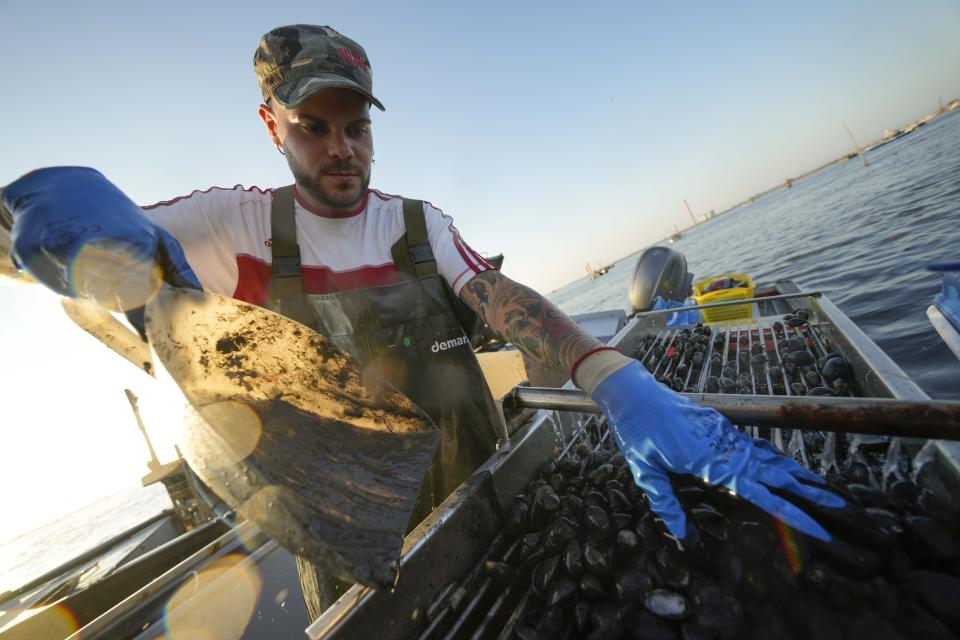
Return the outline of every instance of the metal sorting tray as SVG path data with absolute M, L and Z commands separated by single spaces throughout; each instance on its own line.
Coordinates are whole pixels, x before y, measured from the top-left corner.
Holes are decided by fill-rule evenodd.
M 522 492 L 541 466 L 568 453 L 580 441 L 601 447 L 609 437 L 604 419 L 585 414 L 541 410 L 535 413 L 513 434 L 512 439 L 406 538 L 398 585 L 389 593 L 355 585 L 306 630 L 309 638 L 351 638 L 366 635 L 382 638 L 508 638 L 521 620 L 529 603 L 528 591 L 515 586 L 502 590 L 482 568 L 487 559 L 510 561 L 518 551 L 516 543 L 502 532 L 505 513 L 515 495 Z M 850 388 L 859 396 L 918 400 L 929 399 L 915 383 L 824 296 L 755 304 L 754 321 L 714 323 L 711 327 L 713 339 L 721 332 L 738 345 L 740 336 L 747 336 L 747 346 L 761 339 L 769 356 L 780 358 L 772 325 L 785 314 L 802 307 L 810 311 L 809 325 L 795 329 L 816 358 L 832 350 L 842 352 L 852 364 L 855 378 Z M 752 435 L 764 437 L 802 463 L 824 473 L 867 450 L 882 463 L 882 476 L 905 473 L 902 460 L 931 461 L 943 467 L 960 493 L 960 444 L 895 438 L 891 440 L 853 436 L 840 446 L 826 447 L 832 455 L 820 455 L 821 470 L 807 454 L 805 441 L 799 431 L 745 427 Z M 648 361 L 652 343 L 670 344 L 678 330 L 666 328 L 663 314 L 633 318 L 609 343 L 627 354 L 645 356 L 655 375 L 668 377 L 676 362 Z M 767 368 L 764 376 L 751 371 L 753 393 L 778 393 Z M 690 368 L 683 386 L 702 390 L 707 376 Z M 798 293 L 794 283 L 781 283 L 772 288 L 773 293 Z M 737 361 L 736 348 L 727 350 L 725 358 Z M 791 395 L 790 384 L 783 384 L 783 395 Z M 819 444 L 829 441 L 830 433 Z
M 815 322 L 796 327 L 783 326 L 774 318 L 722 325 L 706 325 L 711 329 L 706 354 L 719 353 L 721 366 L 734 369 L 733 379 L 742 375 L 749 377 L 749 387 L 744 391 L 759 395 L 797 395 L 789 381 L 778 344 L 783 339 L 800 338 L 807 344 L 806 349 L 816 361 L 832 351 L 832 344 Z M 676 380 L 682 383 L 677 390 L 698 393 L 711 392 L 706 386 L 711 373 L 708 358 L 699 366 L 690 361 L 689 354 L 680 355 L 678 347 L 682 332 L 690 329 L 672 328 L 648 335 L 633 355 L 645 365 L 655 377 L 665 382 Z M 755 347 L 759 347 L 766 359 L 766 364 L 752 364 L 749 359 Z M 812 388 L 803 375 L 796 378 L 807 392 Z M 677 371 L 685 371 L 685 375 L 677 376 Z
M 914 400 L 930 399 L 897 365 L 824 295 L 802 296 L 787 300 L 763 301 L 764 294 L 798 294 L 802 293 L 793 282 L 777 283 L 766 290 L 758 289 L 752 320 L 709 323 L 714 338 L 718 332 L 727 332 L 730 336 L 747 337 L 748 347 L 762 338 L 771 364 L 778 363 L 781 359 L 773 324 L 780 321 L 784 315 L 802 308 L 809 312 L 808 324 L 798 327 L 784 327 L 785 336 L 801 336 L 807 341 L 808 349 L 815 358 L 820 358 L 828 352 L 841 352 L 851 363 L 855 375 L 854 387 L 857 396 Z M 635 355 L 645 342 L 655 338 L 662 342 L 673 339 L 679 330 L 666 327 L 666 317 L 662 314 L 644 316 L 640 314 L 609 342 L 628 355 Z M 730 350 L 724 352 L 724 361 L 736 365 L 739 344 L 733 344 Z M 656 363 L 661 369 L 653 374 L 661 377 L 663 363 Z M 758 393 L 755 379 L 753 393 Z M 644 364 L 651 368 L 649 362 L 644 359 Z M 788 386 L 787 395 L 793 395 Z

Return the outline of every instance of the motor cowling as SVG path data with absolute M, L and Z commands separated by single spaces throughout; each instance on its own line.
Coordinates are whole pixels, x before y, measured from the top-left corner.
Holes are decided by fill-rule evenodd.
M 686 258 L 679 252 L 666 247 L 655 246 L 643 250 L 637 260 L 628 290 L 629 301 L 634 311 L 646 311 L 652 308 L 658 296 L 666 300 L 684 300 L 690 293 L 693 277 L 687 270 Z

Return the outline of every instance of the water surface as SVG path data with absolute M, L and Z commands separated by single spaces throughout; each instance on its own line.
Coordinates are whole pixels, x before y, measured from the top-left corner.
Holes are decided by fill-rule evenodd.
M 747 272 L 758 282 L 793 280 L 807 290 L 820 289 L 932 397 L 942 399 L 960 399 L 960 363 L 944 344 L 927 319 L 926 309 L 940 288 L 940 276 L 923 269 L 928 262 L 960 259 L 960 111 L 953 111 L 900 138 L 867 153 L 868 168 L 856 159 L 833 165 L 810 176 L 687 232 L 674 246 L 686 256 L 690 271 L 700 277 L 723 272 Z M 549 295 L 568 314 L 615 308 L 630 309 L 626 294 L 636 259 L 635 255 L 622 259 L 610 273 L 596 280 L 581 279 Z

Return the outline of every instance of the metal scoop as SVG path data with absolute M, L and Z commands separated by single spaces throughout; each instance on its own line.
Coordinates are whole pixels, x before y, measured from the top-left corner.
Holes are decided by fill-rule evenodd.
M 337 578 L 376 587 L 391 587 L 396 579 L 402 542 L 413 507 L 439 439 L 439 432 L 419 408 L 392 387 L 363 375 L 359 363 L 311 329 L 265 309 L 213 294 L 163 287 L 146 307 L 146 328 L 158 380 L 170 379 L 188 401 L 179 446 L 194 472 L 223 500 L 289 550 L 322 566 Z M 82 318 L 73 301 L 71 318 Z

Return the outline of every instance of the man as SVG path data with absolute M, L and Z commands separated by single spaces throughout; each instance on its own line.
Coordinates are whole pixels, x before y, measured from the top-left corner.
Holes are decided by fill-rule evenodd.
M 448 217 L 432 206 L 368 189 L 374 153 L 369 106 L 384 107 L 373 95 L 369 61 L 362 47 L 328 27 L 295 25 L 272 30 L 262 38 L 253 62 L 265 101 L 258 110 L 272 144 L 285 155 L 296 185 L 279 189 L 212 189 L 145 208 L 145 215 L 94 170 L 56 167 L 30 173 L 7 187 L 2 201 L 12 220 L 13 259 L 58 293 L 91 298 L 111 308 L 128 309 L 140 306 L 158 282 L 145 274 L 155 264 L 169 284 L 195 286 L 266 306 L 313 326 L 389 380 L 424 409 L 441 430 L 441 444 L 421 502 L 423 516 L 493 452 L 497 436 L 494 406 L 460 325 L 464 305 L 532 359 L 565 372 L 601 406 L 641 488 L 671 534 L 682 540 L 687 534 L 686 518 L 670 486 L 669 472 L 690 474 L 731 490 L 806 533 L 827 540 L 830 536 L 811 518 L 769 489 L 791 492 L 820 505 L 842 507 L 842 500 L 818 487 L 823 482 L 761 441 L 749 439 L 713 410 L 701 408 L 656 382 L 637 361 L 599 343 L 538 293 L 503 276 L 464 242 Z

